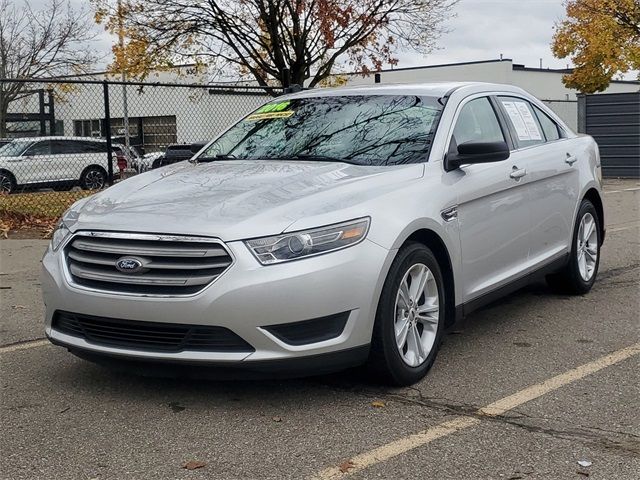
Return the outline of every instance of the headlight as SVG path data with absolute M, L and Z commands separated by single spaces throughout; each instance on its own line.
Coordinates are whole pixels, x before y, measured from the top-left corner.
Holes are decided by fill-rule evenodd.
M 53 251 L 57 251 L 60 246 L 64 241 L 71 233 L 69 229 L 62 219 L 58 224 L 52 236 L 51 243 L 51 247 Z
M 58 250 L 61 245 L 71 233 L 71 229 L 78 222 L 79 212 L 82 207 L 89 199 L 89 197 L 84 198 L 79 200 L 72 205 L 63 215 L 52 235 L 51 244 L 50 243 L 51 248 L 54 252 Z
M 338 250 L 357 244 L 365 238 L 369 227 L 370 218 L 362 218 L 347 222 L 309 230 L 287 233 L 275 236 L 249 240 L 245 242 L 259 262 L 265 265 L 279 263 Z

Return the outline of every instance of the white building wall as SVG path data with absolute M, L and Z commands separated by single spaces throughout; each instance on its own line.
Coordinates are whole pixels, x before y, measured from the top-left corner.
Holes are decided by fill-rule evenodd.
M 128 117 L 176 116 L 177 142 L 182 143 L 211 140 L 225 129 L 264 103 L 274 98 L 264 93 L 242 94 L 209 93 L 209 88 L 198 88 L 155 86 L 127 86 Z M 74 120 L 100 120 L 105 118 L 103 88 L 103 84 L 34 84 L 29 88 L 55 88 L 55 117 L 57 121 L 63 120 L 64 135 L 70 136 L 74 135 Z M 122 85 L 109 85 L 110 116 L 114 119 L 124 117 Z M 39 109 L 38 94 L 33 94 L 10 104 L 10 112 L 38 113 Z M 161 80 L 169 82 L 173 79 L 165 74 Z M 113 136 L 118 136 L 118 132 L 113 131 Z M 95 132 L 95 136 L 100 136 L 100 132 Z M 96 80 L 95 76 L 87 80 Z

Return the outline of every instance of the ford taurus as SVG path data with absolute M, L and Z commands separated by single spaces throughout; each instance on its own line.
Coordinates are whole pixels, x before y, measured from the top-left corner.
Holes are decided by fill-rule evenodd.
M 198 152 L 193 159 L 142 174 L 74 204 L 61 219 L 43 261 L 43 289 L 46 306 L 46 334 L 51 341 L 85 358 L 202 366 L 302 374 L 328 372 L 365 363 L 380 381 L 403 386 L 420 380 L 432 366 L 446 329 L 476 308 L 543 275 L 553 288 L 584 295 L 595 284 L 604 232 L 600 155 L 592 137 L 576 134 L 548 107 L 521 89 L 506 85 L 471 83 L 436 83 L 304 91 L 276 98 L 244 118 Z

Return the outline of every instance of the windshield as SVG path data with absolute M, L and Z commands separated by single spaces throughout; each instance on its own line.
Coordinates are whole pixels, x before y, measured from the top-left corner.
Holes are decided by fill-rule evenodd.
M 198 161 L 210 161 L 218 159 L 247 159 L 258 160 L 289 159 L 311 161 L 340 161 L 361 165 L 391 165 L 423 162 L 427 160 L 438 117 L 442 108 L 435 97 L 378 95 L 374 96 L 331 96 L 274 101 L 265 105 L 239 122 L 212 144 L 198 157 Z
M 0 157 L 16 157 L 21 155 L 33 142 L 21 141 L 13 141 L 13 142 L 0 146 Z

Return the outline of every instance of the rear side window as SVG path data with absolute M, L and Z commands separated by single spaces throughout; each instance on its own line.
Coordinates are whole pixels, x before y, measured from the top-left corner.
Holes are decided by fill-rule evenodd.
M 536 116 L 530 103 L 526 100 L 514 97 L 498 97 L 508 119 L 511 128 L 515 134 L 515 139 L 519 148 L 532 146 L 544 143 L 545 139 L 543 135 L 542 128 Z
M 458 117 L 453 134 L 454 140 L 457 145 L 470 142 L 501 142 L 505 141 L 500 125 L 495 112 L 488 98 L 482 97 L 470 101 L 463 106 Z
M 533 107 L 541 126 L 547 141 L 554 141 L 562 138 L 559 127 L 550 117 L 537 107 L 534 105 Z
M 51 150 L 52 154 L 71 154 L 80 153 L 81 149 L 78 146 L 78 142 L 69 141 L 61 140 L 52 140 L 51 143 Z

